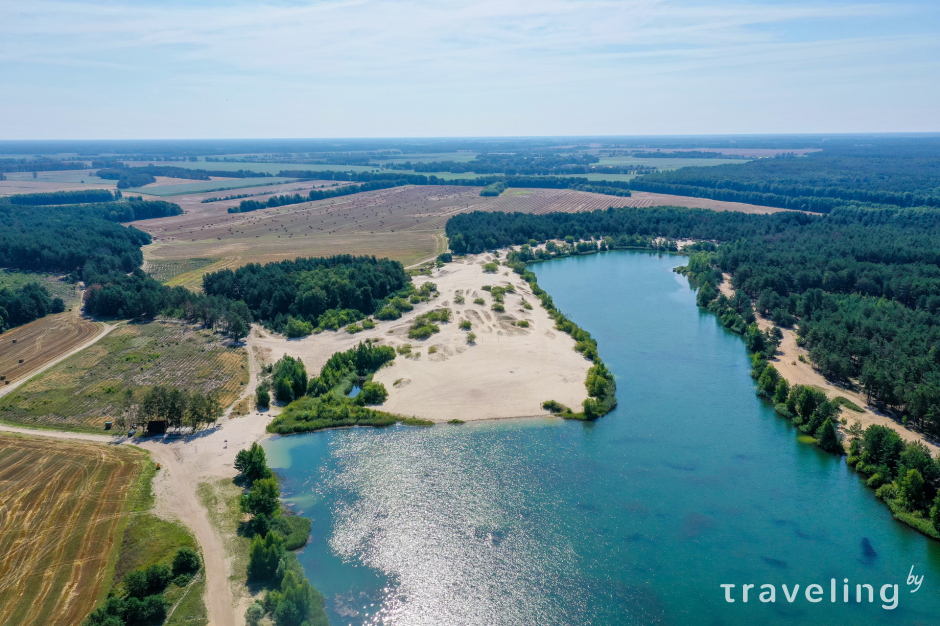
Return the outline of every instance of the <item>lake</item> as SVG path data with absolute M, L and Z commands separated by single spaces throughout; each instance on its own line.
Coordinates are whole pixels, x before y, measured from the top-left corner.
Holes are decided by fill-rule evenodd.
M 342 430 L 271 439 L 264 445 L 294 508 L 314 520 L 311 543 L 298 556 L 312 584 L 325 595 L 332 625 L 390 624 L 396 626 L 710 624 L 940 624 L 940 546 L 899 522 L 842 460 L 797 440 L 797 430 L 756 396 L 743 341 L 696 307 L 694 291 L 671 269 L 686 262 L 681 256 L 621 251 L 550 261 L 531 267 L 558 307 L 597 339 L 601 357 L 617 377 L 619 407 L 594 424 L 548 418 L 434 427 Z M 885 584 L 898 584 L 897 607 L 886 611 L 879 594 Z M 855 604 L 855 584 L 871 584 L 875 602 Z M 762 584 L 775 585 L 775 603 L 759 601 Z M 911 566 L 924 583 L 915 594 L 906 584 Z M 809 602 L 804 591 L 812 583 L 821 586 L 821 602 Z M 830 580 L 838 580 L 837 603 L 830 602 Z M 850 603 L 843 603 L 843 581 L 850 583 Z M 755 585 L 744 603 L 741 585 Z M 728 604 L 722 584 L 734 584 Z

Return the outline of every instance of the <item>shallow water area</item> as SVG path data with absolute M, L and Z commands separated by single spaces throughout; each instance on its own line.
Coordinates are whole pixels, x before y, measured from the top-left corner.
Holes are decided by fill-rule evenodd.
M 299 556 L 312 584 L 325 594 L 332 624 L 448 625 L 657 624 L 940 624 L 940 546 L 894 519 L 842 460 L 798 441 L 796 430 L 756 396 L 742 339 L 720 327 L 712 315 L 699 311 L 685 279 L 671 272 L 685 257 L 638 252 L 614 252 L 542 263 L 532 267 L 557 306 L 597 339 L 601 356 L 617 377 L 619 407 L 593 424 L 547 418 L 423 428 L 350 429 L 271 439 L 265 446 L 293 507 L 314 520 L 311 542 Z M 875 603 L 843 603 L 842 580 L 848 577 L 853 601 L 857 582 L 873 586 Z M 885 611 L 878 595 L 884 584 L 898 584 L 898 607 Z M 916 594 L 905 584 L 911 566 L 925 580 Z M 775 603 L 762 603 L 758 597 L 762 583 L 775 585 Z M 811 583 L 822 586 L 822 602 L 810 603 L 803 592 Z M 781 585 L 801 587 L 791 604 Z M 831 579 L 838 580 L 837 603 L 830 600 Z M 720 584 L 735 584 L 730 604 Z M 743 584 L 755 585 L 744 603 Z

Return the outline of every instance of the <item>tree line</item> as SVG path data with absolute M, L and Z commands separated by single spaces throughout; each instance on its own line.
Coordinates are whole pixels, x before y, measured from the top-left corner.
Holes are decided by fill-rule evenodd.
M 940 167 L 935 153 L 914 151 L 893 150 L 885 146 L 876 146 L 868 149 L 835 148 L 813 153 L 803 157 L 785 156 L 769 159 L 760 159 L 741 164 L 706 167 L 690 167 L 650 174 L 630 181 L 631 189 L 709 198 L 826 213 L 838 206 L 850 203 L 866 203 L 907 207 L 940 205 Z
M 106 189 L 93 189 L 92 190 L 64 191 L 14 195 L 0 198 L 0 202 L 16 205 L 57 205 L 91 203 L 111 202 L 122 198 L 120 190 L 113 193 Z

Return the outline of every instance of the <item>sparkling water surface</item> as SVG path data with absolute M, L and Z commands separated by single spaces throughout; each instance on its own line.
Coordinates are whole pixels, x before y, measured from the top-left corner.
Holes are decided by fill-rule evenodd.
M 619 407 L 594 424 L 545 418 L 426 428 L 352 429 L 276 438 L 265 445 L 292 507 L 314 520 L 311 543 L 298 555 L 312 583 L 325 595 L 332 625 L 387 624 L 397 626 L 711 624 L 940 624 L 940 546 L 898 522 L 843 461 L 797 440 L 797 431 L 756 396 L 742 339 L 719 327 L 714 317 L 698 310 L 686 280 L 670 271 L 685 259 L 638 252 L 617 252 L 541 263 L 532 268 L 558 307 L 598 339 L 601 356 L 617 377 Z M 842 579 L 869 584 L 875 588 L 876 603 L 842 603 Z M 884 611 L 877 593 L 883 584 L 899 584 L 899 608 Z M 905 583 L 911 566 L 925 578 L 919 592 L 911 594 Z M 807 603 L 803 589 L 814 582 L 824 588 L 823 602 Z M 760 584 L 776 585 L 776 603 L 758 602 Z M 780 585 L 801 585 L 797 600 L 787 603 Z M 734 604 L 725 603 L 722 583 L 735 583 Z M 829 602 L 830 579 L 839 580 L 839 603 Z M 747 604 L 741 598 L 741 585 L 754 584 Z

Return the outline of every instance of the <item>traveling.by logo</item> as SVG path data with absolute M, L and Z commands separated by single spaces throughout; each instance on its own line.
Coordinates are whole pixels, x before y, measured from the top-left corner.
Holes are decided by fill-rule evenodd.
M 720 587 L 724 589 L 725 601 L 732 604 L 739 599 L 746 604 L 757 595 L 757 600 L 764 603 L 773 603 L 777 601 L 777 587 L 772 584 L 762 584 L 758 587 L 754 584 L 742 584 L 739 593 L 735 584 L 721 584 Z M 875 603 L 875 587 L 866 583 L 857 583 L 852 590 L 848 577 L 843 580 L 840 595 L 836 578 L 830 580 L 829 590 L 830 602 L 857 603 Z M 898 606 L 899 600 L 898 584 L 885 584 L 880 587 L 879 594 L 882 609 L 893 610 Z M 809 603 L 818 603 L 823 601 L 825 593 L 822 585 L 814 583 L 806 586 L 802 595 Z M 801 584 L 794 584 L 791 589 L 786 583 L 779 586 L 787 602 L 792 603 L 800 596 Z M 914 593 L 920 589 L 925 575 L 916 576 L 912 565 L 907 578 L 907 586 L 912 587 L 909 593 Z

